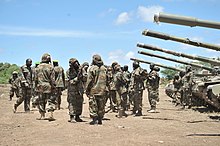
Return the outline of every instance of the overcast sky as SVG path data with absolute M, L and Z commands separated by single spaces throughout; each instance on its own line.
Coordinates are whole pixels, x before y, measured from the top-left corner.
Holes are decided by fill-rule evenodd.
M 177 65 L 175 63 L 141 55 L 136 52 L 141 49 L 136 47 L 137 42 L 149 44 L 179 52 L 208 57 L 220 57 L 220 52 L 191 46 L 144 36 L 140 33 L 145 29 L 148 29 L 172 35 L 199 41 L 220 45 L 220 30 L 210 28 L 196 27 L 191 28 L 186 26 L 175 25 L 163 23 L 157 24 L 153 22 L 153 18 L 154 14 L 161 12 L 194 17 L 201 19 L 210 20 L 220 22 L 220 17 L 217 15 L 220 14 L 220 1 L 216 0 L 126 0 L 128 1 L 120 0 L 81 0 L 79 1 L 69 0 L 0 0 L 0 62 L 14 63 L 22 66 L 27 58 L 32 58 L 33 62 L 39 61 L 43 53 L 50 53 L 53 59 L 59 60 L 61 66 L 68 69 L 68 60 L 71 58 L 77 58 L 81 64 L 85 61 L 90 63 L 93 54 L 101 54 L 105 64 L 110 65 L 113 61 L 117 61 L 122 65 L 131 65 L 130 57 L 133 57 L 172 66 Z M 161 54 L 175 58 L 175 57 L 162 53 L 152 52 L 156 54 Z M 148 65 L 140 65 L 144 68 L 148 69 Z M 178 59 L 186 60 L 183 57 Z

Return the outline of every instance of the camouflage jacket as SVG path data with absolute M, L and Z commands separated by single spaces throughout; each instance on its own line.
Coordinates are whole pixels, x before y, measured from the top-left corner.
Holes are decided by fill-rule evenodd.
M 107 90 L 107 78 L 106 71 L 107 71 L 105 67 L 103 65 L 99 67 L 100 66 L 94 65 L 92 65 L 89 69 L 88 76 L 85 88 L 86 89 L 86 93 L 88 96 L 99 95 L 105 95 Z
M 53 66 L 50 64 L 45 63 L 41 63 L 36 69 L 35 72 L 36 70 L 35 83 L 36 87 L 36 91 L 42 93 L 51 93 L 55 88 L 55 72 Z
M 23 74 L 24 71 L 28 71 L 28 74 L 26 78 L 27 82 L 28 83 L 30 88 L 32 88 L 33 84 L 34 76 L 34 72 L 32 68 L 30 67 L 25 66 L 27 65 L 23 65 L 21 68 L 22 76 L 24 76 L 24 72 Z
M 144 80 L 146 80 L 147 76 L 147 71 L 143 69 L 140 67 L 137 68 L 131 72 L 131 76 L 129 88 L 130 91 L 134 90 L 136 91 L 140 91 L 145 89 L 144 84 Z
M 59 87 L 64 88 L 65 86 L 65 78 L 64 69 L 60 66 L 56 66 L 54 67 L 55 75 L 55 79 L 56 87 Z
M 193 81 L 193 72 L 191 71 L 187 73 L 182 77 L 183 87 L 186 88 L 190 88 L 191 85 L 192 87 Z
M 13 78 L 13 76 L 11 76 L 8 82 L 9 82 L 10 85 L 11 83 L 11 88 L 16 89 L 15 81 L 18 77 L 17 78 Z
M 131 73 L 129 71 L 125 71 L 124 70 L 123 75 L 126 80 L 126 86 L 124 87 L 128 88 L 130 83 Z
M 68 83 L 67 88 L 69 92 L 76 92 L 80 94 L 83 94 L 84 91 L 83 86 L 83 75 L 81 71 L 79 70 L 81 69 L 76 70 L 73 68 L 69 68 L 66 72 L 66 76 Z
M 122 72 L 120 71 L 119 71 L 115 73 L 113 78 L 114 80 L 115 85 L 116 89 L 119 93 L 120 94 L 126 93 L 127 92 L 126 85 L 127 81 L 125 77 L 124 77 Z
M 154 70 L 150 72 L 147 80 L 148 84 L 148 88 L 158 89 L 159 87 L 160 78 L 158 73 L 156 72 L 158 71 L 154 71 Z
M 174 88 L 175 90 L 179 90 L 182 86 L 183 84 L 181 78 L 177 79 L 174 79 L 173 82 Z

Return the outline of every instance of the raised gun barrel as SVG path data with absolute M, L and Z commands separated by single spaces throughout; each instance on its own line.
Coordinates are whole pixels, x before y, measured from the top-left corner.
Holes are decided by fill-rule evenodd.
M 184 70 L 177 68 L 173 67 L 160 64 L 151 62 L 138 59 L 134 58 L 130 58 L 130 60 L 139 62 L 147 64 L 153 64 L 160 67 L 173 70 L 178 71 L 184 71 Z
M 164 13 L 159 13 L 159 15 L 155 14 L 154 17 L 154 21 L 158 23 L 159 22 L 163 22 L 167 23 L 183 25 L 193 27 L 197 26 L 213 28 L 218 29 L 220 29 L 220 22 L 209 21 L 205 20 L 199 19 L 192 17 L 183 16 L 170 14 Z
M 204 69 L 210 71 L 211 72 L 214 70 L 212 68 L 197 64 L 187 62 L 183 61 L 170 58 L 154 54 L 142 51 L 138 51 L 139 54 L 147 55 L 148 56 L 155 57 L 171 61 L 176 62 L 187 65 L 191 65 L 191 66 Z
M 218 51 L 220 51 L 220 46 L 206 43 L 202 42 L 193 41 L 187 38 L 182 38 L 174 36 L 172 36 L 167 34 L 154 31 L 148 30 L 144 30 L 142 33 L 143 35 L 157 38 L 166 40 L 170 40 L 183 43 L 199 47 L 202 47 Z
M 177 52 L 164 49 L 158 47 L 145 44 L 141 43 L 137 43 L 137 47 L 138 47 L 151 50 L 156 51 L 164 52 L 165 53 L 174 55 L 180 57 L 180 56 L 183 57 L 195 60 L 204 61 L 202 62 L 207 62 L 213 65 L 220 66 L 220 61 L 211 59 L 205 57 L 199 56 L 195 56 L 182 53 Z

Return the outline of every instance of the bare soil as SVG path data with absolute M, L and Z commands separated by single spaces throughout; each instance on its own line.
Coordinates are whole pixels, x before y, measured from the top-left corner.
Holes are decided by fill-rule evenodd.
M 160 101 L 157 107 L 158 113 L 147 113 L 149 106 L 147 96 L 147 90 L 144 94 L 143 99 L 143 116 L 139 117 L 135 117 L 131 115 L 131 111 L 128 111 L 129 116 L 126 118 L 120 118 L 115 117 L 116 113 L 110 112 L 106 113 L 103 125 L 97 125 L 93 126 L 89 125 L 90 121 L 88 107 L 88 101 L 85 96 L 85 105 L 84 103 L 82 118 L 85 122 L 79 123 L 70 123 L 66 121 L 69 120 L 66 97 L 66 92 L 63 93 L 62 100 L 62 110 L 55 111 L 54 116 L 56 120 L 51 122 L 44 120 L 36 120 L 39 115 L 38 110 L 34 109 L 29 113 L 25 113 L 23 109 L 23 104 L 18 107 L 17 113 L 13 113 L 13 105 L 16 100 L 15 96 L 12 101 L 8 101 L 9 97 L 9 85 L 0 85 L 0 145 L 7 146 L 28 146 L 32 145 L 47 146 L 78 145 L 82 146 L 87 145 L 103 145 L 101 146 L 112 145 L 116 146 L 131 145 L 153 146 L 161 145 L 168 146 L 172 145 L 183 146 L 189 145 L 208 146 L 206 145 L 215 146 L 220 145 L 220 113 L 216 112 L 209 112 L 205 107 L 181 110 L 173 105 L 170 98 L 165 95 L 163 87 L 160 90 Z

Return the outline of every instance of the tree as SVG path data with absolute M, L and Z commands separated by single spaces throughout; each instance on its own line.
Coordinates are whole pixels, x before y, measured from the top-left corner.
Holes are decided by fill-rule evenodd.
M 20 67 L 15 64 L 12 64 L 12 65 L 8 63 L 0 63 L 0 84 L 7 84 L 9 79 L 11 76 L 13 71 L 15 71 L 19 72 L 20 68 Z

